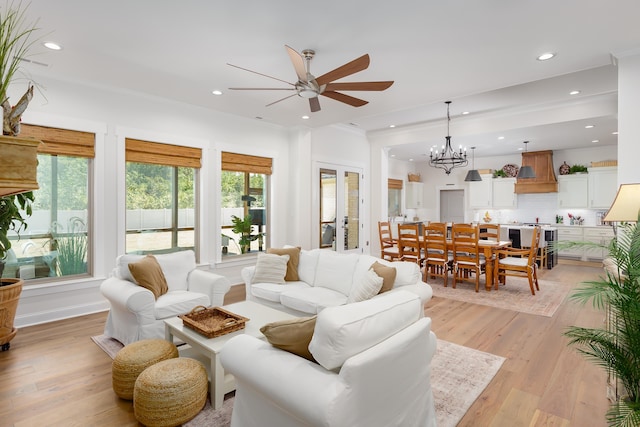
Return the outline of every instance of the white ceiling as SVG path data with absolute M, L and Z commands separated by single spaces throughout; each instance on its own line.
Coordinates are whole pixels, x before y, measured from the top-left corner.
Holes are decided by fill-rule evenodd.
M 503 154 L 507 146 L 530 140 L 529 150 L 592 146 L 595 138 L 605 145 L 617 144 L 615 114 L 594 118 L 596 127 L 588 136 L 576 130 L 588 123 L 565 121 L 550 126 L 510 127 L 486 133 L 456 137 L 456 126 L 464 120 L 517 111 L 615 99 L 617 88 L 616 70 L 610 55 L 640 48 L 640 3 L 636 0 L 540 0 L 536 1 L 470 0 L 384 2 L 367 0 L 309 2 L 302 0 L 134 0 L 89 1 L 85 0 L 30 0 L 28 15 L 38 19 L 43 39 L 56 41 L 64 47 L 60 52 L 44 51 L 33 59 L 47 66 L 27 65 L 31 74 L 140 92 L 288 127 L 343 124 L 378 133 L 392 124 L 398 126 L 389 133 L 420 124 L 446 121 L 445 100 L 451 100 L 451 133 L 455 144 L 478 146 L 477 156 Z M 287 87 L 275 80 L 228 66 L 227 62 L 293 83 L 297 78 L 283 45 L 288 44 L 299 52 L 307 48 L 317 51 L 310 70 L 316 77 L 368 52 L 372 60 L 368 69 L 340 81 L 395 80 L 394 84 L 384 92 L 349 92 L 354 96 L 370 101 L 367 105 L 357 108 L 320 96 L 321 112 L 309 113 L 308 101 L 296 96 L 268 107 L 264 106 L 287 95 L 279 91 L 229 91 L 228 87 Z M 399 159 L 425 154 L 425 140 L 411 145 L 393 148 Z M 557 57 L 547 62 L 536 61 L 536 56 L 548 51 L 557 53 Z M 575 88 L 582 93 L 572 97 L 567 93 Z M 211 95 L 213 89 L 223 90 L 222 96 Z M 497 136 L 506 136 L 499 144 Z M 471 112 L 462 118 L 461 111 Z

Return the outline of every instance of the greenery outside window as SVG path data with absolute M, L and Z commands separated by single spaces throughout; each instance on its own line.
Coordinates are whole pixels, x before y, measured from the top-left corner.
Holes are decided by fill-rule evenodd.
M 87 274 L 91 273 L 91 254 L 90 211 L 91 190 L 90 180 L 94 150 L 95 134 L 44 127 L 22 124 L 21 137 L 32 137 L 44 142 L 38 147 L 38 162 L 37 177 L 39 189 L 34 191 L 33 214 L 27 220 L 28 229 L 22 232 L 20 238 L 16 235 L 11 236 L 12 248 L 8 255 L 3 277 L 21 277 L 29 282 L 38 279 Z
M 198 252 L 197 235 L 197 202 L 196 193 L 198 173 L 200 166 L 201 149 L 191 148 L 130 139 L 126 139 L 126 236 L 125 249 L 126 253 L 164 253 L 190 249 Z
M 262 157 L 223 152 L 222 157 L 221 187 L 222 215 L 221 235 L 222 243 L 222 257 L 225 258 L 246 253 L 265 251 L 267 247 L 268 227 L 268 184 L 272 166 L 272 159 Z

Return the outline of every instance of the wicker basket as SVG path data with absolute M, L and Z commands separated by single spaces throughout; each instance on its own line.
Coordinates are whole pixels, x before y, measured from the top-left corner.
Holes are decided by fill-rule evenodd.
M 209 338 L 213 338 L 227 334 L 239 330 L 244 329 L 246 322 L 250 319 L 233 313 L 219 307 L 211 307 L 207 308 L 203 306 L 196 306 L 190 313 L 178 316 L 183 320 L 183 325 Z
M 421 182 L 421 178 L 420 174 L 416 174 L 410 173 L 408 175 L 408 181 L 411 182 Z
M 617 166 L 617 160 L 608 160 L 606 161 L 601 161 L 591 162 L 591 167 L 604 167 Z

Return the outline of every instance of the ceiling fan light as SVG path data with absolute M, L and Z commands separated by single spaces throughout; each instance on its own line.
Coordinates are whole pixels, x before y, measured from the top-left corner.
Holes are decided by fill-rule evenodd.
M 311 89 L 302 89 L 298 91 L 298 95 L 303 98 L 309 99 L 312 98 L 316 98 L 318 95 L 319 94 L 315 91 Z
M 482 179 L 480 175 L 478 170 L 474 169 L 468 171 L 464 181 L 467 182 L 471 182 L 482 181 Z

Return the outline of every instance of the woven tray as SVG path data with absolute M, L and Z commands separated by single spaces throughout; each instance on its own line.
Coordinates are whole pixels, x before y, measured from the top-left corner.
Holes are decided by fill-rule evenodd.
M 250 319 L 233 313 L 219 307 L 211 307 L 207 308 L 203 306 L 197 306 L 189 313 L 177 316 L 183 320 L 183 325 L 209 338 L 215 338 L 233 332 L 244 329 L 246 322 Z

